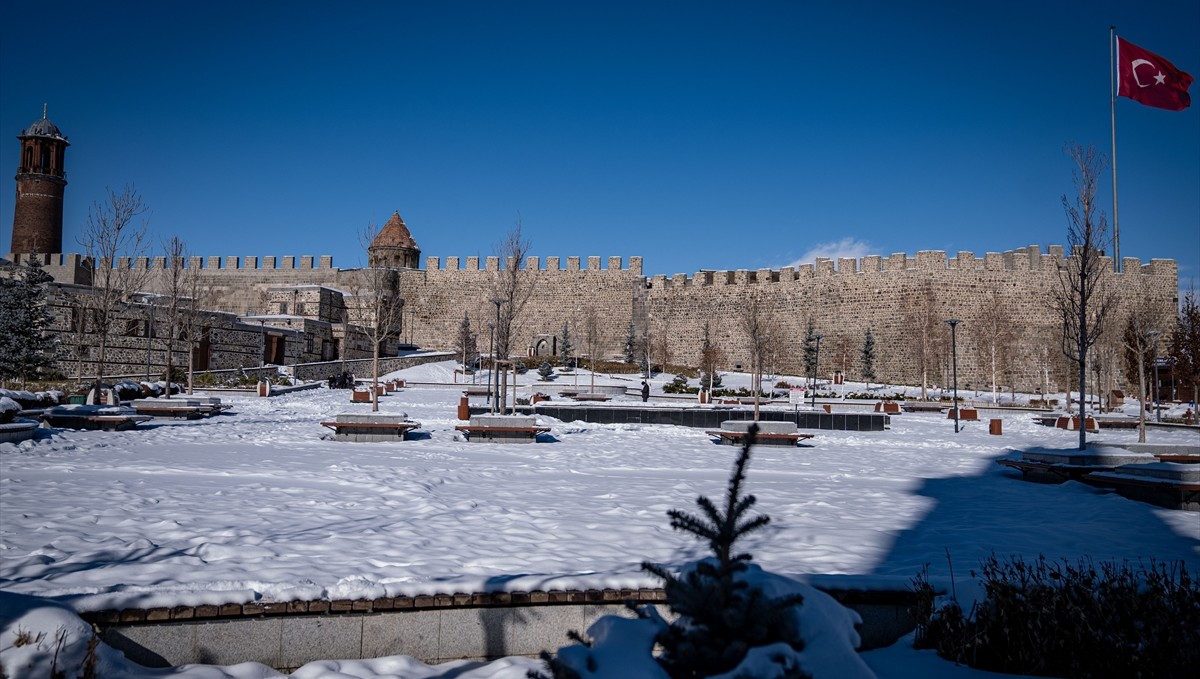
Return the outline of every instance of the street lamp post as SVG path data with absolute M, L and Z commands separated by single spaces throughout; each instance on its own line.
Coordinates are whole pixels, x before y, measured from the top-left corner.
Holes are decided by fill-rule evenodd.
M 956 344 L 956 327 L 961 321 L 957 319 L 949 319 L 944 322 L 949 324 L 951 328 L 952 338 L 952 363 L 953 385 L 953 409 L 956 433 L 960 432 L 959 417 L 959 410 L 957 392 L 957 367 Z
M 151 362 L 152 340 L 154 333 L 154 315 L 155 309 L 154 296 L 147 295 L 145 299 L 149 304 L 149 319 L 146 334 L 147 339 L 146 360 L 146 381 L 150 382 Z M 169 376 L 167 376 L 167 391 L 169 396 L 170 388 Z
M 814 334 L 815 344 L 815 352 L 813 374 L 813 379 L 811 403 L 811 407 L 815 410 L 816 402 L 817 381 L 819 374 L 819 362 L 820 342 L 823 337 L 823 334 L 817 333 Z
M 493 377 L 495 370 L 494 345 L 495 335 L 495 324 L 489 322 L 489 357 L 492 362 L 489 367 L 488 388 L 488 393 L 487 400 L 491 414 L 494 414 L 494 405 L 492 402 L 492 389 Z
M 258 372 L 259 381 L 261 381 L 263 377 L 263 369 L 265 366 L 265 361 L 266 357 L 265 352 L 265 322 L 263 319 L 259 319 L 260 327 L 260 364 Z
M 1162 333 L 1158 330 L 1154 330 L 1149 332 L 1151 340 L 1152 357 L 1151 364 L 1151 396 L 1155 413 L 1155 422 L 1161 422 L 1161 411 L 1158 405 L 1158 379 L 1157 356 L 1157 350 L 1158 340 Z
M 496 307 L 496 318 L 495 325 L 497 350 L 500 337 L 500 308 L 504 301 L 499 298 L 494 298 L 490 300 Z M 499 372 L 496 373 L 495 387 L 496 391 L 493 403 L 493 414 L 498 405 L 500 397 L 500 389 Z M 497 365 L 496 356 L 493 354 L 493 372 Z

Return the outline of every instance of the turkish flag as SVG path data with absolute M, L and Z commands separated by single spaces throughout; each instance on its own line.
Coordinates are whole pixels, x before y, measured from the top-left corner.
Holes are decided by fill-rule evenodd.
M 1118 37 L 1117 60 L 1118 94 L 1152 107 L 1177 111 L 1187 108 L 1191 101 L 1187 91 L 1193 80 L 1192 76 L 1176 67 L 1166 59 L 1130 43 Z

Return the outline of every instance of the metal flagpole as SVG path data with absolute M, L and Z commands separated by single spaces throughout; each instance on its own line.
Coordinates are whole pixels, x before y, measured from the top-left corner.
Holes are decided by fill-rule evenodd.
M 1120 256 L 1119 239 L 1118 195 L 1117 186 L 1117 162 L 1115 124 L 1116 78 L 1116 56 L 1113 52 L 1116 48 L 1115 33 L 1115 26 L 1110 26 L 1110 110 L 1111 132 L 1112 184 L 1113 216 L 1114 246 L 1114 263 L 1115 271 L 1119 273 L 1122 269 L 1122 261 Z

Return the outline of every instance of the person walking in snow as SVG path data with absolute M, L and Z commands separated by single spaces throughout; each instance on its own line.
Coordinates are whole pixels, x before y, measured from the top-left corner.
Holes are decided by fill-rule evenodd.
M 642 402 L 647 402 L 650 392 L 650 386 L 644 379 L 641 384 L 641 394 Z

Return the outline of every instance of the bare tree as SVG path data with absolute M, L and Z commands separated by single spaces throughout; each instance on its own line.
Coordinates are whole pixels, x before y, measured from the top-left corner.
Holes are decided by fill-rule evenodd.
M 146 246 L 147 221 L 143 216 L 147 210 L 135 189 L 127 185 L 119 194 L 107 189 L 106 201 L 95 203 L 89 211 L 86 225 L 79 242 L 94 265 L 91 295 L 81 295 L 81 300 L 86 307 L 85 315 L 89 316 L 98 341 L 98 354 L 96 358 L 96 383 L 100 384 L 103 380 L 107 359 L 107 349 L 119 315 L 128 305 L 131 294 L 143 287 L 149 274 L 149 268 L 117 267 L 119 257 L 140 257 Z
M 754 420 L 759 421 L 759 396 L 761 392 L 761 379 L 763 371 L 763 365 L 770 333 L 770 322 L 765 306 L 757 294 L 751 294 L 741 312 L 741 325 L 748 341 L 752 374 L 752 388 L 754 392 Z
M 378 412 L 379 358 L 391 340 L 399 337 L 402 330 L 403 299 L 401 295 L 399 274 L 394 268 L 378 266 L 369 266 L 358 271 L 352 283 L 353 295 L 348 304 L 348 310 L 360 326 L 360 330 L 372 347 L 372 411 Z M 364 250 L 368 249 L 379 233 L 379 228 L 370 223 L 359 236 Z
M 1189 290 L 1184 296 L 1178 314 L 1176 326 L 1172 334 L 1169 353 L 1173 361 L 1175 371 L 1184 385 L 1190 385 L 1192 393 L 1192 423 L 1196 422 L 1196 409 L 1200 402 L 1200 337 L 1200 308 L 1194 290 Z
M 591 380 L 590 393 L 594 393 L 596 365 L 596 358 L 601 342 L 599 316 L 596 308 L 590 306 L 585 309 L 583 322 L 584 340 L 591 366 Z
M 159 270 L 160 282 L 159 287 L 166 299 L 166 317 L 159 326 L 165 328 L 165 365 L 166 397 L 170 398 L 173 375 L 175 343 L 177 339 L 186 336 L 185 320 L 188 315 L 185 311 L 189 289 L 189 271 L 184 265 L 187 258 L 187 251 L 185 242 L 177 236 L 173 236 L 162 244 L 166 262 L 166 268 Z
M 910 337 L 921 381 L 921 400 L 928 400 L 929 375 L 931 370 L 936 370 L 939 344 L 942 340 L 942 322 L 938 315 L 936 307 L 936 299 L 931 283 L 927 281 L 918 292 L 907 316 L 908 325 L 911 331 Z
M 1010 358 L 1010 349 L 1016 340 L 1016 325 L 1005 300 L 997 288 L 991 287 L 980 317 L 972 326 L 971 331 L 978 351 L 989 370 L 993 403 L 998 403 L 998 376 L 1006 372 Z
M 520 218 L 497 247 L 497 255 L 502 267 L 496 270 L 492 285 L 492 303 L 496 305 L 498 320 L 496 331 L 496 356 L 506 361 L 511 357 L 513 329 L 535 289 L 539 272 L 520 268 L 532 244 L 522 236 Z M 504 411 L 506 395 L 500 390 L 500 412 Z
M 492 287 L 493 299 L 501 301 L 499 312 L 499 324 L 496 331 L 496 354 L 504 359 L 510 358 L 513 327 L 519 318 L 534 291 L 537 278 L 537 271 L 522 270 L 521 266 L 531 247 L 531 242 L 523 238 L 520 219 L 506 235 L 497 248 L 497 255 L 502 267 L 495 272 Z
M 199 266 L 190 266 L 185 270 L 182 286 L 186 296 L 186 303 L 183 307 L 180 322 L 180 338 L 187 343 L 187 392 L 190 396 L 194 390 L 196 354 L 206 344 L 212 316 L 206 309 L 210 308 L 214 292 L 213 287 Z
M 1102 335 L 1106 321 L 1114 305 L 1115 297 L 1106 280 L 1107 266 L 1104 253 L 1110 241 L 1106 217 L 1098 208 L 1096 190 L 1105 160 L 1092 146 L 1068 145 L 1066 152 L 1074 163 L 1073 179 L 1077 194 L 1072 198 L 1063 195 L 1062 202 L 1068 218 L 1068 243 L 1072 249 L 1071 255 L 1059 264 L 1057 284 L 1051 291 L 1052 305 L 1062 322 L 1062 352 L 1077 368 L 1077 386 L 1080 396 L 1079 450 L 1086 449 L 1086 430 L 1087 356 L 1089 350 Z
M 1169 311 L 1157 302 L 1145 282 L 1141 280 L 1135 293 L 1133 304 L 1127 317 L 1123 335 L 1123 342 L 1127 367 L 1126 374 L 1132 383 L 1136 381 L 1138 389 L 1139 411 L 1139 442 L 1146 442 L 1145 421 L 1147 394 L 1147 383 L 1146 379 L 1148 368 L 1157 352 L 1160 338 L 1166 339 L 1165 329 L 1171 321 Z

